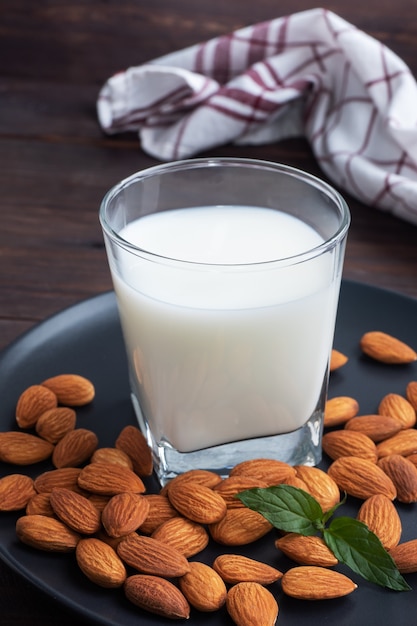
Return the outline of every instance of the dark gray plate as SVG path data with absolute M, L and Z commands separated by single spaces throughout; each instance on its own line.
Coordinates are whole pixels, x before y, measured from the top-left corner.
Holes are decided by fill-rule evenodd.
M 96 386 L 96 398 L 90 406 L 78 411 L 78 425 L 92 429 L 99 435 L 99 446 L 112 446 L 122 426 L 136 421 L 130 404 L 125 357 L 114 294 L 106 293 L 70 308 L 42 323 L 22 337 L 0 355 L 0 431 L 13 429 L 16 400 L 25 387 L 59 373 L 78 373 L 89 377 Z M 389 392 L 404 394 L 406 385 L 411 380 L 417 380 L 417 364 L 405 366 L 389 366 L 376 363 L 361 355 L 358 344 L 360 336 L 368 330 L 382 330 L 398 337 L 415 347 L 417 343 L 417 301 L 394 293 L 346 281 L 342 288 L 334 346 L 349 356 L 349 363 L 332 375 L 329 396 L 350 395 L 358 399 L 361 413 L 374 413 L 382 396 Z M 106 626 L 165 626 L 169 621 L 142 612 L 126 601 L 121 590 L 105 590 L 91 584 L 76 567 L 74 555 L 45 554 L 20 544 L 15 537 L 15 524 L 18 514 L 12 513 L 0 516 L 0 556 L 7 564 L 40 589 L 85 618 Z M 279 622 L 286 626 L 310 626 L 332 624 L 340 626 L 388 624 L 416 625 L 416 606 L 417 574 L 406 576 L 413 592 L 393 592 L 368 583 L 345 568 L 338 568 L 353 578 L 360 587 L 346 598 L 323 602 L 302 602 L 283 596 L 278 582 L 270 588 L 276 594 L 280 608 Z M 284 571 L 291 563 L 277 553 L 272 535 L 242 549 L 242 553 L 270 563 Z M 417 510 L 414 504 L 399 506 L 403 524 L 403 541 L 417 537 Z M 193 610 L 188 625 L 201 624 L 212 626 L 231 625 L 224 609 L 214 614 L 201 614 Z M 198 558 L 210 564 L 220 548 L 211 545 Z M 351 498 L 340 513 L 354 516 L 360 503 Z M 45 463 L 32 467 L 31 475 L 35 476 L 52 466 Z M 0 464 L 0 476 L 20 469 Z M 157 488 L 157 483 L 151 479 L 148 483 L 149 491 Z

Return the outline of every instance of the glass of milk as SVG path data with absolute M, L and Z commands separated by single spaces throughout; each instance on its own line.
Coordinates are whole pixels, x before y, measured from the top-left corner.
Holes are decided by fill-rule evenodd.
M 288 166 L 252 159 L 210 158 L 173 162 L 138 172 L 112 188 L 101 202 L 100 218 L 123 331 L 130 374 L 132 399 L 138 422 L 153 451 L 157 475 L 161 483 L 192 468 L 208 469 L 224 475 L 238 462 L 252 458 L 274 458 L 293 464 L 317 464 L 320 460 L 323 415 L 345 245 L 350 219 L 348 207 L 337 191 L 319 179 Z

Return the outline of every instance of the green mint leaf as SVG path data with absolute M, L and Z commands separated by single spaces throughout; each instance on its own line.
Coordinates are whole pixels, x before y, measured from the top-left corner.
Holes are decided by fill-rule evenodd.
M 348 566 L 355 572 L 370 582 L 398 591 L 410 590 L 409 586 L 399 572 L 392 558 L 384 548 L 376 535 L 370 531 L 366 525 L 353 518 L 341 517 L 333 520 L 327 529 L 323 530 L 323 537 L 327 546 L 331 549 L 338 560 Z
M 323 512 L 319 503 L 311 496 L 301 489 L 288 485 L 282 484 L 265 488 L 254 488 L 242 492 L 236 495 L 247 507 L 262 514 L 274 527 L 287 532 L 293 532 L 305 535 L 315 535 L 322 525 Z
M 345 491 L 344 497 L 330 509 L 324 513 L 323 518 L 323 524 L 324 526 L 327 522 L 333 515 L 336 510 L 346 502 L 347 498 L 347 494 Z

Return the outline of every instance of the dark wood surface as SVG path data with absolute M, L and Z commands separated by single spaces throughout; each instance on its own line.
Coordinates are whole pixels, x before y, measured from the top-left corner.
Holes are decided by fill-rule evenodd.
M 119 70 L 252 23 L 270 19 L 315 6 L 308 0 L 209 0 L 80 0 L 68 3 L 63 0 L 2 0 L 0 7 L 0 177 L 1 199 L 0 256 L 0 350 L 38 322 L 79 301 L 112 289 L 98 218 L 99 202 L 110 186 L 135 171 L 156 163 L 141 151 L 137 137 L 133 134 L 109 138 L 103 135 L 97 123 L 95 106 L 98 90 L 108 77 Z M 388 214 L 363 205 L 344 194 L 350 204 L 352 223 L 346 254 L 344 277 L 417 297 L 417 228 Z M 383 42 L 401 56 L 417 76 L 417 15 L 415 3 L 409 0 L 336 0 L 319 4 L 330 9 Z M 70 626 L 75 618 L 0 563 L 0 621 L 3 626 Z M 305 141 L 298 139 L 274 145 L 243 148 L 224 145 L 209 154 L 228 156 L 238 155 L 284 162 L 322 176 Z

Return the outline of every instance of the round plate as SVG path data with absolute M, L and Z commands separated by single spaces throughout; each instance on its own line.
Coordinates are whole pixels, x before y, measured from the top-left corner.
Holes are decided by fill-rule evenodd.
M 100 446 L 112 446 L 122 426 L 136 423 L 130 401 L 125 355 L 114 294 L 106 293 L 69 308 L 37 326 L 18 340 L 0 355 L 0 392 L 1 402 L 0 431 L 15 429 L 14 412 L 18 396 L 28 386 L 60 373 L 77 373 L 91 378 L 96 388 L 96 397 L 92 404 L 77 411 L 77 426 L 93 429 L 98 434 Z M 372 361 L 361 354 L 358 342 L 362 334 L 370 330 L 380 330 L 394 335 L 415 347 L 417 343 L 417 301 L 391 292 L 351 282 L 344 281 L 342 287 L 334 346 L 350 358 L 345 366 L 331 375 L 329 397 L 347 395 L 355 397 L 359 401 L 361 414 L 375 413 L 380 400 L 386 393 L 393 392 L 404 395 L 407 382 L 417 379 L 417 363 L 405 366 L 388 366 Z M 8 565 L 45 592 L 86 618 L 106 626 L 165 626 L 170 621 L 141 611 L 125 600 L 122 589 L 106 590 L 92 584 L 78 569 L 73 554 L 50 554 L 34 550 L 20 543 L 15 536 L 15 522 L 21 513 L 2 513 L 0 528 L 0 556 Z M 315 602 L 297 601 L 283 595 L 278 582 L 269 587 L 277 597 L 280 608 L 280 620 L 287 626 L 316 626 L 326 623 L 341 626 L 399 623 L 403 626 L 415 624 L 415 592 L 394 592 L 366 582 L 346 568 L 338 567 L 358 583 L 358 590 L 343 599 Z M 241 548 L 240 552 L 269 563 L 284 571 L 293 564 L 275 550 L 273 533 L 254 544 Z M 203 614 L 193 610 L 188 625 L 230 626 L 231 620 L 224 609 L 212 614 Z M 416 506 L 398 504 L 398 508 L 403 522 L 403 541 L 417 537 Z M 211 563 L 217 554 L 232 550 L 211 545 L 195 559 Z M 340 510 L 340 514 L 355 516 L 360 503 L 351 498 Z M 30 467 L 29 475 L 35 476 L 52 467 L 47 462 Z M 24 470 L 0 463 L 0 476 Z M 406 577 L 413 590 L 417 589 L 417 573 Z M 156 480 L 151 479 L 146 483 L 149 491 L 157 490 Z M 321 465 L 327 467 L 325 458 Z

